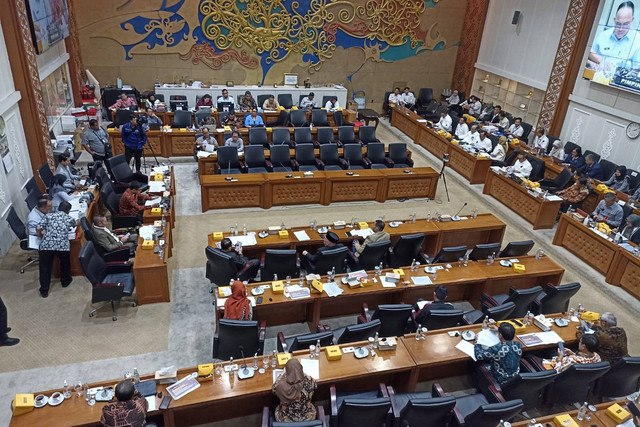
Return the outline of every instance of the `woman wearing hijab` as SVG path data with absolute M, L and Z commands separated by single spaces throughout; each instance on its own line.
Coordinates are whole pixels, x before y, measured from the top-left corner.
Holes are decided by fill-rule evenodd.
M 273 393 L 279 398 L 280 402 L 275 411 L 275 419 L 279 422 L 295 422 L 310 421 L 316 419 L 316 409 L 312 402 L 313 393 L 317 387 L 316 381 L 311 377 L 304 374 L 302 366 L 299 360 L 292 358 L 286 363 L 284 372 L 276 381 L 272 387 Z
M 252 314 L 253 316 L 251 301 L 247 298 L 246 289 L 243 283 L 237 280 L 233 282 L 231 289 L 231 296 L 225 301 L 224 310 L 224 319 L 241 320 L 252 320 Z
M 627 168 L 624 166 L 618 166 L 613 174 L 604 184 L 610 188 L 621 192 L 626 193 L 629 191 L 630 187 L 629 177 L 627 175 Z
M 630 214 L 626 219 L 626 226 L 622 229 L 621 233 L 622 237 L 631 241 L 637 244 L 640 244 L 640 216 L 635 214 Z
M 564 160 L 565 157 L 564 146 L 561 140 L 555 140 L 552 145 L 552 147 L 549 153 L 549 156 L 560 160 Z
M 64 186 L 64 182 L 66 181 L 66 177 L 61 174 L 56 174 L 53 179 L 48 193 L 51 200 L 52 204 L 53 211 L 57 211 L 60 203 L 64 201 L 71 202 L 74 197 L 68 194 L 67 190 Z

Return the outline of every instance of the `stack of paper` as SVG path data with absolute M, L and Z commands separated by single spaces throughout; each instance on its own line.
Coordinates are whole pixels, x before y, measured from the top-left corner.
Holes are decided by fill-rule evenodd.
M 169 171 L 169 166 L 165 165 L 161 165 L 163 166 L 157 166 L 153 168 L 152 169 L 152 174 L 159 173 L 164 173 Z
M 166 188 L 163 181 L 150 181 L 148 182 L 149 188 L 148 192 L 153 193 L 158 193 L 162 192 L 166 190 Z
M 542 332 L 525 334 L 521 335 L 517 335 L 518 339 L 527 347 L 542 345 L 556 344 L 559 342 L 563 342 L 563 339 L 554 331 L 550 331 L 548 332 Z
M 304 229 L 300 231 L 294 231 L 294 233 L 293 233 L 298 240 L 299 241 L 306 241 L 310 240 L 310 238 Z
M 391 281 L 386 280 L 385 276 L 379 276 L 380 281 L 383 287 L 388 288 L 393 288 L 397 287 L 396 283 Z
M 365 238 L 368 236 L 373 234 L 373 232 L 371 228 L 367 228 L 365 229 L 355 230 L 351 230 L 350 233 L 351 236 L 356 236 L 360 237 Z
M 432 283 L 431 279 L 427 276 L 419 276 L 417 277 L 415 276 L 411 278 L 411 279 L 415 286 L 416 285 L 431 285 Z
M 149 207 L 160 203 L 161 201 L 161 197 L 157 197 L 147 200 L 145 203 L 145 207 Z
M 249 246 L 256 245 L 257 241 L 255 237 L 255 233 L 250 234 L 238 236 L 230 236 L 229 239 L 231 240 L 233 245 L 234 245 L 238 242 L 239 242 L 244 246 Z
M 500 342 L 498 335 L 498 333 L 493 331 L 489 329 L 485 329 L 478 332 L 477 337 L 477 344 L 481 345 L 485 347 L 492 347 Z
M 199 150 L 197 152 L 197 158 L 206 158 L 210 156 L 215 154 L 214 152 L 210 152 Z
M 329 297 L 335 297 L 341 295 L 344 291 L 334 282 L 323 283 L 323 289 Z

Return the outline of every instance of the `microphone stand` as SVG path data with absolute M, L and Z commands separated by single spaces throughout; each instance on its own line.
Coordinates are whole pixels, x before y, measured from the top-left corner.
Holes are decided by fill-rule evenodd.
M 245 358 L 244 349 L 242 345 L 238 347 L 240 351 L 242 356 L 243 362 L 238 371 L 238 379 L 243 380 L 243 379 L 247 379 L 252 377 L 256 374 L 255 373 L 253 368 L 248 367 Z
M 447 197 L 447 201 L 450 202 L 450 198 L 446 179 L 445 170 L 446 165 L 449 161 L 449 159 L 448 154 L 445 154 L 442 160 L 443 162 L 441 170 L 439 174 L 439 177 L 443 180 L 445 188 L 446 195 Z

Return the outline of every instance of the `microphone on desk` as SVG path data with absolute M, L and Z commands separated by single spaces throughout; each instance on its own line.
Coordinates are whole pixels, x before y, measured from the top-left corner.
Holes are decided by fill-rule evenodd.
M 286 173 L 286 168 L 283 164 L 282 162 L 278 162 L 278 163 L 284 170 Z M 291 178 L 293 176 L 292 173 L 288 173 L 286 176 L 286 178 Z
M 247 366 L 244 352 L 244 348 L 243 345 L 239 345 L 238 348 L 240 351 L 242 356 L 243 362 L 241 366 L 241 368 L 238 372 L 238 378 L 241 380 L 250 378 L 254 376 L 254 369 Z
M 347 159 L 347 166 L 348 166 L 347 168 L 348 172 L 346 173 L 348 176 L 352 176 L 354 174 L 353 171 L 350 170 L 350 159 Z
M 227 181 L 231 181 L 233 179 L 230 175 L 230 161 L 228 161 L 228 170 L 227 175 L 229 176 L 225 177 L 226 182 Z
M 460 220 L 459 213 L 466 207 L 468 203 L 466 201 L 461 208 L 452 218 L 453 221 L 458 221 Z

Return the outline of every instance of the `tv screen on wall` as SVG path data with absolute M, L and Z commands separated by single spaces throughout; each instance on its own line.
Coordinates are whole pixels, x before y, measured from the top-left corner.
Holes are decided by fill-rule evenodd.
M 597 21 L 597 30 L 589 54 L 583 76 L 596 83 L 640 93 L 640 39 L 639 26 L 640 0 L 627 1 L 621 0 L 606 0 L 600 16 Z
M 55 44 L 69 35 L 69 16 L 67 0 L 27 0 L 29 12 L 32 38 L 37 54 L 41 54 Z

